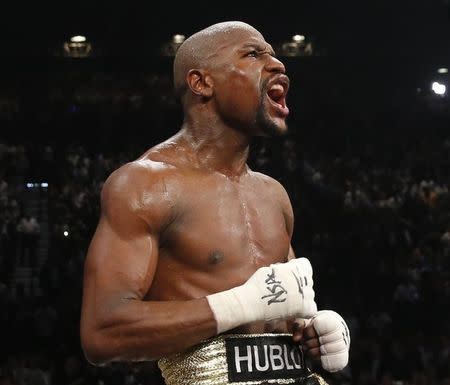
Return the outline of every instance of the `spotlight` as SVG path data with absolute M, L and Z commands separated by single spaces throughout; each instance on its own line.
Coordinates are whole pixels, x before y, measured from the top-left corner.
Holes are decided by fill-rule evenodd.
M 172 40 L 174 44 L 179 44 L 183 43 L 185 39 L 185 35 L 179 34 L 175 34 L 174 36 L 173 34 Z
M 292 40 L 297 43 L 303 42 L 305 40 L 305 36 L 303 35 L 297 35 L 299 34 L 292 36 Z
M 69 41 L 66 41 L 63 46 L 64 53 L 65 57 L 80 58 L 88 57 L 91 53 L 92 49 L 92 45 L 88 42 L 86 37 L 81 35 L 75 35 L 70 38 Z
M 445 84 L 442 84 L 438 82 L 433 82 L 431 87 L 434 93 L 441 96 L 445 95 L 446 91 L 446 87 Z
M 75 35 L 77 36 L 73 36 L 70 38 L 70 42 L 77 43 L 87 42 L 86 41 L 86 37 L 81 35 Z
M 440 74 L 444 74 L 448 73 L 448 68 L 442 67 L 444 68 L 440 68 L 436 71 Z
M 184 42 L 186 38 L 185 35 L 179 34 L 174 34 L 171 39 L 163 43 L 161 47 L 161 52 L 163 56 L 175 56 L 176 53 L 181 44 Z
M 312 42 L 306 39 L 305 35 L 296 34 L 292 36 L 288 39 L 281 43 L 276 50 L 277 54 L 284 56 L 294 57 L 307 56 L 313 56 L 313 49 Z

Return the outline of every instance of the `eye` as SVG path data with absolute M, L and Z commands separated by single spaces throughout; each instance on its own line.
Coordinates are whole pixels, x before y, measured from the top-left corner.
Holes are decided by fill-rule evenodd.
M 259 53 L 255 50 L 253 50 L 249 52 L 245 55 L 247 56 L 250 57 L 258 57 L 259 55 Z

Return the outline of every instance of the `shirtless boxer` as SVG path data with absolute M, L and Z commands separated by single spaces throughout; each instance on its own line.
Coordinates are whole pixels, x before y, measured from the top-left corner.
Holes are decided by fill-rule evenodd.
M 178 51 L 174 63 L 174 85 L 184 110 L 184 120 L 179 133 L 112 173 L 105 183 L 101 197 L 102 212 L 99 223 L 90 245 L 85 266 L 81 330 L 82 345 L 88 360 L 97 365 L 117 361 L 138 361 L 157 360 L 167 384 L 300 383 L 308 376 L 299 342 L 309 355 L 320 359 L 324 368 L 330 371 L 340 370 L 347 364 L 350 339 L 345 322 L 337 313 L 330 311 L 318 312 L 314 298 L 312 265 L 306 258 L 296 258 L 290 244 L 293 228 L 293 213 L 287 193 L 276 180 L 249 169 L 246 164 L 251 138 L 258 135 L 280 135 L 287 131 L 286 119 L 289 112 L 286 101 L 289 84 L 284 65 L 275 57 L 273 49 L 256 29 L 242 22 L 226 22 L 213 25 L 195 34 L 185 41 Z M 293 318 L 307 320 L 308 326 L 292 323 Z

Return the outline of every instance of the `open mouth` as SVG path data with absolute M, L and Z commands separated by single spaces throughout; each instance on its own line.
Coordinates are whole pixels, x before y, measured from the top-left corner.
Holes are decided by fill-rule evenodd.
M 286 97 L 289 86 L 289 81 L 283 77 L 278 79 L 271 84 L 268 88 L 267 94 L 271 103 L 276 109 L 279 115 L 285 117 L 289 114 L 289 110 L 286 104 Z
M 286 107 L 286 94 L 284 88 L 281 84 L 274 84 L 268 91 L 268 95 L 271 100 L 282 107 Z

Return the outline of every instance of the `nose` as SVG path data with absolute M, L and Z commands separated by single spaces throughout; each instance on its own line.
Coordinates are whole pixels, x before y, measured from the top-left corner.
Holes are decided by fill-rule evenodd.
M 270 72 L 285 73 L 286 71 L 284 64 L 278 59 L 276 57 L 269 55 L 268 54 L 268 59 L 266 63 L 266 69 Z

